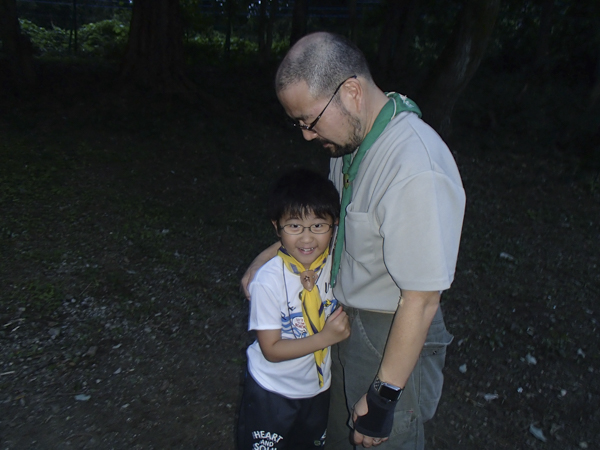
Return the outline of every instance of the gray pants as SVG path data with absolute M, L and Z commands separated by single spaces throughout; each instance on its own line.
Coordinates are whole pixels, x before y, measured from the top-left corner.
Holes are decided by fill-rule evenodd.
M 394 316 L 390 314 L 376 313 L 344 306 L 344 310 L 348 313 L 352 322 L 351 334 L 348 339 L 332 347 L 332 371 L 331 400 L 326 443 L 326 450 L 354 449 L 349 440 L 351 428 L 351 412 L 354 404 L 365 394 L 377 373 Z M 441 309 L 439 308 L 431 324 L 424 347 L 396 408 L 392 432 L 389 440 L 377 447 L 383 449 L 419 450 L 424 448 L 424 438 L 423 423 L 431 418 L 435 412 L 441 395 L 443 380 L 442 369 L 444 365 L 447 345 L 454 339 L 446 330 Z

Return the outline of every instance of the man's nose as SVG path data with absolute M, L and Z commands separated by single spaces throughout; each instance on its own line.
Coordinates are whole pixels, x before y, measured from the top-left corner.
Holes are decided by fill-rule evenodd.
M 313 130 L 305 130 L 303 129 L 302 131 L 303 137 L 305 140 L 310 141 L 316 138 L 318 134 L 318 133 Z

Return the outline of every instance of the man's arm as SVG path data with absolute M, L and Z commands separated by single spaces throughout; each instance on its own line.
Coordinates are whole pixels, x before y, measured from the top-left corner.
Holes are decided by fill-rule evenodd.
M 313 353 L 318 350 L 326 348 L 347 338 L 350 334 L 350 328 L 348 316 L 344 311 L 342 307 L 338 307 L 327 320 L 323 329 L 317 333 L 302 339 L 281 339 L 281 330 L 257 330 L 257 338 L 262 352 L 266 359 L 271 362 L 279 362 L 298 358 Z
M 423 347 L 430 325 L 439 306 L 440 292 L 403 291 L 400 301 L 390 332 L 378 374 L 379 380 L 404 388 L 415 366 Z M 372 437 L 363 435 L 355 430 L 353 436 L 355 444 L 370 447 L 386 440 L 374 441 Z M 366 393 L 354 406 L 353 421 L 368 412 Z
M 277 255 L 277 252 L 281 244 L 278 240 L 277 242 L 273 244 L 261 252 L 252 262 L 244 274 L 241 281 L 241 288 L 244 294 L 249 301 L 251 297 L 248 287 L 250 283 L 253 279 L 256 273 L 264 264 Z

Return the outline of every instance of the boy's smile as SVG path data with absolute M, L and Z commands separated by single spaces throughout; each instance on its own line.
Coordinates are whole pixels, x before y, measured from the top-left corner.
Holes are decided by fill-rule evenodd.
M 327 232 L 321 234 L 313 233 L 308 227 L 320 224 L 326 228 L 330 225 L 333 225 L 333 220 L 329 215 L 325 218 L 317 217 L 311 212 L 302 218 L 292 217 L 286 213 L 278 222 L 273 222 L 284 248 L 299 262 L 308 270 L 313 262 L 328 248 L 333 231 L 331 226 Z M 293 235 L 287 233 L 281 228 L 287 225 L 293 225 L 301 227 L 305 227 L 301 234 Z

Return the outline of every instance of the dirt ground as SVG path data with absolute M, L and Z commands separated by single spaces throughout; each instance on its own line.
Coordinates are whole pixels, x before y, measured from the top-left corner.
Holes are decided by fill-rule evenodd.
M 204 70 L 196 74 L 205 94 L 185 100 L 159 97 L 118 86 L 111 70 L 40 67 L 41 85 L 24 93 L 3 91 L 0 98 L 0 449 L 233 449 L 235 420 L 245 362 L 247 305 L 238 291 L 238 280 L 253 256 L 274 239 L 262 213 L 267 181 L 288 165 L 300 164 L 326 171 L 327 157 L 286 127 L 268 78 Z M 533 89 L 523 104 L 510 99 L 524 87 L 517 79 L 481 74 L 457 104 L 451 145 L 469 198 L 454 287 L 442 296 L 447 326 L 455 338 L 448 351 L 444 394 L 435 417 L 427 426 L 427 449 L 600 449 L 600 365 L 597 333 L 600 316 L 600 171 L 585 137 L 599 116 L 598 109 L 572 108 L 563 116 L 555 106 L 585 95 L 583 87 L 572 86 L 551 99 L 549 86 Z

